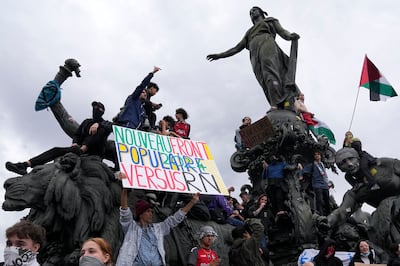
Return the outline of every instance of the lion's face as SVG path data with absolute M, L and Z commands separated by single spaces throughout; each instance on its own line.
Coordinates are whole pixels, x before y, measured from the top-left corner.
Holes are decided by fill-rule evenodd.
M 26 175 L 18 177 L 12 178 L 7 179 L 4 184 L 4 187 L 6 191 L 5 196 L 5 200 L 3 203 L 2 208 L 7 211 L 18 211 L 22 210 L 26 208 L 33 208 L 44 209 L 44 201 L 43 199 L 48 186 L 51 179 L 54 175 L 56 168 L 54 164 L 45 164 L 47 165 L 36 166 L 31 172 Z

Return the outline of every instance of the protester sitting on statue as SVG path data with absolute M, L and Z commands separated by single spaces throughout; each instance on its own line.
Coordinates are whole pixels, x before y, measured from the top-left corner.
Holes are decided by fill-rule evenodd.
M 314 257 L 313 262 L 315 266 L 343 266 L 343 262 L 337 257 L 335 255 L 335 249 L 336 243 L 334 240 L 330 239 L 326 239 L 320 247 L 320 250 L 318 254 Z
M 191 128 L 189 123 L 185 122 L 188 117 L 188 115 L 186 111 L 182 108 L 178 108 L 177 110 L 176 108 L 176 112 L 175 116 L 177 120 L 173 127 L 173 129 L 170 133 L 170 136 L 179 137 L 186 138 L 184 139 L 189 139 L 190 129 Z
M 294 103 L 294 107 L 295 111 L 297 114 L 308 113 L 308 110 L 304 102 L 304 93 L 300 92 L 299 92 Z
M 376 184 L 375 179 L 371 173 L 370 168 L 372 166 L 377 164 L 377 159 L 367 152 L 363 150 L 362 149 L 362 145 L 361 141 L 357 138 L 352 138 L 351 147 L 352 148 L 356 150 L 358 154 L 360 159 L 359 162 L 360 163 L 358 172 L 354 174 L 354 175 L 360 183 L 366 183 L 372 189 L 370 190 L 375 190 L 380 189 L 380 185 Z
M 234 210 L 233 214 L 233 218 L 237 219 L 243 222 L 245 219 L 246 218 L 242 215 L 243 213 L 244 208 L 242 204 L 238 202 L 239 201 L 235 198 L 231 196 L 231 191 L 232 193 L 235 190 L 233 186 L 232 186 L 228 188 L 229 196 L 225 199 L 227 199 L 228 206 Z M 236 211 L 238 212 L 235 212 Z
M 335 186 L 333 182 L 334 181 L 329 180 L 328 183 L 329 192 L 330 204 L 330 209 L 333 210 L 337 209 L 338 207 L 338 205 L 334 197 L 335 190 Z
M 329 201 L 330 203 L 329 196 L 328 178 L 325 167 L 321 160 L 321 155 L 320 151 L 314 151 L 314 159 L 313 163 L 311 163 L 305 166 L 300 173 L 300 179 L 303 179 L 307 175 L 311 177 L 312 188 L 315 195 L 315 206 L 318 213 L 320 215 L 326 216 L 330 214 L 331 211 Z
M 42 246 L 46 238 L 46 232 L 44 228 L 40 225 L 34 224 L 30 221 L 26 220 L 23 220 L 10 227 L 6 230 L 6 246 L 4 250 L 4 265 L 38 266 L 40 265 L 37 260 L 38 251 Z
M 235 218 L 239 213 L 238 211 L 234 211 L 232 207 L 228 205 L 226 198 L 222 195 L 210 195 L 207 204 L 207 208 L 208 206 L 211 216 L 211 220 L 221 224 L 227 223 L 232 225 L 235 226 L 243 225 L 243 222 Z
M 314 113 L 309 112 L 307 108 L 304 103 L 304 94 L 300 92 L 297 96 L 296 100 L 294 104 L 294 108 L 296 112 L 300 117 L 306 124 L 311 132 L 317 140 L 321 139 L 326 139 L 326 141 L 330 141 L 328 142 L 335 145 L 336 141 L 333 133 L 325 123 L 315 117 Z
M 235 142 L 235 146 L 238 151 L 243 150 L 244 150 L 247 148 L 245 144 L 242 140 L 242 138 L 240 134 L 240 130 L 241 130 L 246 127 L 250 125 L 251 125 L 251 118 L 247 116 L 245 116 L 242 120 L 242 124 L 237 130 L 236 128 L 234 140 Z
M 241 266 L 245 265 L 260 266 L 269 265 L 269 254 L 268 249 L 261 247 L 261 241 L 264 236 L 264 229 L 259 219 L 247 219 L 244 225 L 236 227 L 232 231 L 233 243 L 229 251 L 229 266 Z
M 275 221 L 275 216 L 272 211 L 270 205 L 268 201 L 268 196 L 265 194 L 261 194 L 258 198 L 257 203 L 251 207 L 250 206 L 249 213 L 249 218 L 256 218 L 260 219 L 261 223 L 263 224 L 264 230 L 264 237 L 261 241 L 261 245 L 263 248 L 267 248 L 269 230 L 271 230 L 274 225 Z
M 112 120 L 118 125 L 130 128 L 137 129 L 142 129 L 146 127 L 150 128 L 150 124 L 145 125 L 146 113 L 144 108 L 144 104 L 147 98 L 147 93 L 146 89 L 150 84 L 150 80 L 153 78 L 154 74 L 161 69 L 155 66 L 152 72 L 149 73 L 145 78 L 127 98 L 123 107 L 122 106 L 120 113 Z
M 175 123 L 175 121 L 171 116 L 167 115 L 168 116 L 164 116 L 159 122 L 159 124 L 155 132 L 155 133 L 167 136 L 171 135 L 171 133 Z
M 279 47 L 275 40 L 276 34 L 287 40 L 297 40 L 300 38 L 298 34 L 289 32 L 283 28 L 277 19 L 272 17 L 265 17 L 269 15 L 259 7 L 252 7 L 250 11 L 250 17 L 253 25 L 246 33 L 242 40 L 234 47 L 224 52 L 217 54 L 211 54 L 206 57 L 211 61 L 232 56 L 240 52 L 245 48 L 249 50 L 250 58 L 254 73 L 259 83 L 263 89 L 265 95 L 271 107 L 271 110 L 282 109 L 290 105 L 298 89 L 294 81 L 294 68 L 291 72 L 288 66 L 291 65 L 288 57 Z
M 241 211 L 243 208 L 237 201 L 235 198 L 231 197 L 232 196 L 227 196 L 227 203 L 229 207 L 233 209 L 233 211 L 231 217 L 235 219 L 239 220 L 243 222 L 246 219 L 241 215 Z M 236 200 L 236 204 L 235 205 L 235 200 Z
M 150 82 L 149 83 L 146 88 L 146 99 L 144 103 L 144 107 L 148 121 L 149 121 L 150 129 L 154 129 L 157 118 L 155 111 L 161 108 L 163 104 L 159 103 L 160 104 L 154 103 L 150 100 L 152 96 L 154 96 L 158 93 L 159 89 L 158 85 L 156 83 Z
M 345 134 L 345 137 L 343 141 L 343 148 L 346 147 L 351 147 L 351 144 L 353 140 L 353 133 L 351 131 L 347 131 Z
M 82 245 L 80 255 L 79 266 L 113 266 L 112 259 L 112 250 L 110 245 L 105 239 L 98 237 L 93 237 L 95 238 L 90 238 L 85 241 Z
M 135 202 L 135 221 L 128 205 L 128 190 L 123 187 L 121 194 L 120 222 L 124 233 L 124 240 L 120 249 L 117 261 L 117 266 L 146 265 L 166 265 L 165 256 L 165 251 L 163 241 L 163 237 L 169 233 L 171 229 L 175 227 L 185 219 L 185 216 L 190 210 L 199 200 L 200 193 L 194 194 L 191 200 L 183 207 L 160 223 L 152 223 L 153 213 L 153 207 L 149 202 L 140 199 Z
M 105 111 L 104 105 L 100 102 L 94 101 L 92 104 L 92 117 L 84 120 L 76 131 L 73 138 L 71 147 L 55 147 L 47 151 L 24 162 L 20 162 L 16 163 L 6 162 L 6 168 L 11 171 L 21 175 L 27 174 L 27 167 L 33 167 L 44 164 L 70 152 L 80 155 L 82 154 L 95 155 L 102 157 L 104 156 L 105 148 L 108 137 L 112 131 L 112 123 L 103 119 L 102 117 Z
M 291 165 L 287 164 L 282 157 L 277 154 L 273 154 L 269 159 L 269 164 L 265 161 L 262 162 L 263 170 L 261 174 L 263 181 L 267 186 L 263 185 L 263 190 L 265 189 L 271 201 L 273 213 L 276 215 L 284 214 L 285 210 L 284 202 L 286 197 L 285 196 L 288 192 L 287 184 L 285 178 L 285 171 L 294 170 L 296 169 L 301 170 L 302 168 L 301 164 Z
M 188 257 L 188 261 L 187 266 L 216 266 L 220 265 L 221 260 L 218 258 L 218 254 L 213 250 L 211 248 L 215 240 L 218 236 L 213 227 L 207 225 L 201 227 L 198 233 L 200 242 L 199 246 L 191 249 Z
M 255 203 L 252 199 L 252 198 L 248 192 L 244 191 L 242 191 L 239 195 L 242 201 L 241 206 L 242 204 L 243 210 L 242 209 L 241 214 L 244 218 L 248 218 L 249 214 L 248 213 L 249 208 Z
M 359 240 L 355 248 L 355 253 L 351 260 L 349 264 L 349 266 L 355 266 L 355 262 L 366 264 L 374 264 L 376 263 L 375 258 L 375 252 L 372 248 L 371 249 L 367 240 Z

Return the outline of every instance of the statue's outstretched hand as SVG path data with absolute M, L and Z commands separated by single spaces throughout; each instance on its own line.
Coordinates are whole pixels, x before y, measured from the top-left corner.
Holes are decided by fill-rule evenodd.
M 221 58 L 219 54 L 211 54 L 206 56 L 207 60 L 212 61 L 217 60 Z
M 290 39 L 293 40 L 297 40 L 301 37 L 296 33 L 291 33 L 290 35 Z

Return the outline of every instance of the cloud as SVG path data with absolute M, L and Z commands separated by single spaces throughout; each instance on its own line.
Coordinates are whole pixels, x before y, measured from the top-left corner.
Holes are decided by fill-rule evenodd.
M 290 0 L 266 4 L 262 1 L 247 2 L 219 1 L 119 1 L 80 1 L 74 0 L 55 2 L 47 0 L 33 1 L 17 1 L 5 0 L 0 11 L 0 33 L 2 37 L 0 73 L 1 99 L 0 97 L 1 139 L 0 162 L 25 160 L 53 146 L 68 146 L 70 141 L 57 124 L 50 111 L 33 112 L 34 102 L 42 86 L 54 76 L 65 59 L 72 57 L 78 59 L 82 66 L 82 78 L 69 78 L 63 85 L 62 102 L 77 121 L 81 121 L 90 115 L 91 100 L 101 100 L 106 106 L 105 118 L 110 119 L 116 114 L 127 96 L 156 64 L 163 69 L 154 78 L 161 88 L 153 101 L 163 103 L 163 108 L 158 111 L 158 117 L 173 113 L 177 107 L 184 107 L 190 115 L 188 122 L 192 124 L 191 139 L 207 141 L 225 182 L 238 188 L 247 181 L 247 174 L 232 172 L 229 159 L 234 150 L 233 135 L 243 116 L 248 115 L 255 121 L 263 117 L 269 108 L 264 95 L 252 72 L 247 49 L 230 58 L 209 62 L 205 59 L 207 54 L 223 51 L 237 44 L 251 25 L 248 10 L 255 4 L 267 10 L 269 15 L 279 19 L 283 27 L 301 34 L 296 80 L 305 95 L 307 107 L 334 130 L 338 143 L 335 148 L 340 148 L 342 138 L 349 127 L 354 107 L 364 54 L 368 53 L 370 58 L 399 92 L 400 79 L 397 74 L 400 54 L 396 52 L 400 37 L 396 34 L 400 19 L 395 10 L 399 9 L 397 1 L 382 0 L 378 5 L 372 0 L 351 2 L 341 0 L 327 3 L 315 0 L 298 1 Z M 354 134 L 362 139 L 364 148 L 375 156 L 396 157 L 399 146 L 397 139 L 398 97 L 383 103 L 368 102 L 368 91 L 361 88 L 352 127 Z M 0 211 L 6 222 L 0 224 L 0 233 L 24 215 L 23 213 L 7 213 Z M 343 175 L 330 175 L 336 185 L 337 201 L 349 187 L 343 180 Z M 290 44 L 277 36 L 277 41 L 287 53 Z M 2 181 L 14 175 L 1 168 Z

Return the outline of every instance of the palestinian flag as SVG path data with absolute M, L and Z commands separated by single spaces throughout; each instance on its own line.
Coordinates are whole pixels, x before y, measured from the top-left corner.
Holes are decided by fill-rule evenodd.
M 374 64 L 368 59 L 366 54 L 365 57 L 362 72 L 359 86 L 366 88 L 370 90 L 370 101 L 384 101 L 388 98 L 398 96 L 394 89 L 380 72 Z
M 331 144 L 335 144 L 336 142 L 335 138 L 333 133 L 327 124 L 322 121 L 318 119 L 311 113 L 307 112 L 302 112 L 302 117 L 305 122 L 308 126 L 309 130 L 310 129 L 314 136 L 318 138 L 318 137 L 322 136 L 326 137 Z

